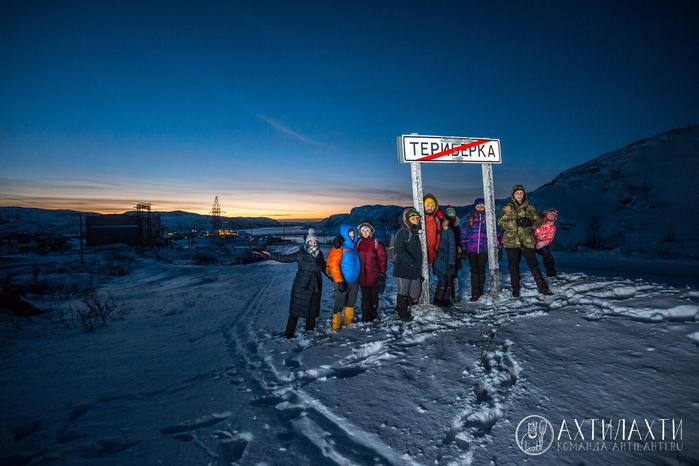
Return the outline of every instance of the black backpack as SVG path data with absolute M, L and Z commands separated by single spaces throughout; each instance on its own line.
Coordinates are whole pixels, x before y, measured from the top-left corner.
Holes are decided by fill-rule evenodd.
M 397 252 L 395 248 L 396 247 L 397 237 L 398 233 L 402 230 L 407 230 L 409 234 L 408 240 L 409 242 L 413 234 L 411 230 L 407 228 L 401 228 L 393 233 L 390 238 L 390 241 L 387 254 L 388 259 L 391 263 L 395 263 Z

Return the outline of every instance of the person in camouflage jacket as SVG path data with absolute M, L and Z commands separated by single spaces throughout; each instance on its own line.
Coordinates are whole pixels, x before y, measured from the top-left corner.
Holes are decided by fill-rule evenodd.
M 542 221 L 535 207 L 529 203 L 524 187 L 516 184 L 512 189 L 511 202 L 505 205 L 498 216 L 498 226 L 503 229 L 502 242 L 508 257 L 508 268 L 510 275 L 513 297 L 520 297 L 520 281 L 519 266 L 523 256 L 536 282 L 539 293 L 544 294 L 551 294 L 538 264 L 535 251 L 536 242 L 533 229 L 541 226 Z

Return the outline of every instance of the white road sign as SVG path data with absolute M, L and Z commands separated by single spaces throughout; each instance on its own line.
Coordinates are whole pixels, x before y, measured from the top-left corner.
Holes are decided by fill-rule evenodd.
M 459 163 L 482 163 L 497 164 L 501 163 L 500 139 L 496 139 L 461 137 L 414 135 L 403 135 L 397 138 L 398 161 L 402 163 L 413 162 Z

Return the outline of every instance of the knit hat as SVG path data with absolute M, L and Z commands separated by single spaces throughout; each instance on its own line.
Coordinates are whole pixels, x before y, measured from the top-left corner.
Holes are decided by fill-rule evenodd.
M 446 209 L 445 207 L 445 215 L 448 216 L 455 216 L 456 214 L 455 208 L 450 205 L 447 205 Z
M 543 212 L 544 217 L 550 213 L 554 214 L 557 218 L 558 214 L 558 213 L 557 209 L 553 208 L 549 208 L 544 211 Z
M 308 231 L 308 233 L 306 239 L 306 244 L 307 244 L 311 241 L 317 241 L 317 237 L 316 237 L 314 229 L 310 228 Z
M 474 203 L 474 207 L 480 204 L 486 205 L 485 204 L 484 198 L 477 198 Z
M 412 211 L 408 212 L 407 217 L 408 221 L 409 221 L 414 217 L 420 218 L 420 214 L 416 211 L 414 210 L 410 210 Z
M 432 205 L 432 206 L 436 207 L 436 204 L 433 198 L 426 198 L 424 202 L 424 206 L 427 207 L 428 205 Z

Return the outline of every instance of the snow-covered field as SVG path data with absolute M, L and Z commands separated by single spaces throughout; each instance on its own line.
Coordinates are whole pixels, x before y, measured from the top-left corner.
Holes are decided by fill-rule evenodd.
M 81 265 L 77 253 L 52 256 L 7 256 L 2 259 L 3 280 L 17 284 L 44 280 L 53 291 L 44 295 L 28 295 L 25 299 L 48 313 L 38 317 L 1 316 L 0 411 L 0 465 L 100 465 L 339 464 L 579 464 L 670 465 L 699 464 L 699 290 L 695 263 L 668 263 L 666 279 L 642 275 L 649 268 L 628 258 L 609 260 L 559 252 L 560 276 L 550 281 L 554 296 L 540 296 L 525 269 L 522 299 L 510 298 L 507 274 L 502 275 L 505 290 L 497 297 L 487 296 L 475 303 L 465 300 L 445 312 L 432 312 L 404 325 L 393 314 L 396 286 L 391 280 L 381 299 L 379 322 L 355 323 L 336 332 L 328 332 L 333 289 L 326 280 L 319 329 L 307 333 L 300 322 L 295 339 L 283 338 L 295 265 L 263 262 L 245 265 L 195 265 L 183 251 L 170 250 L 138 254 L 125 250 L 120 255 L 134 257 L 125 276 L 106 276 L 104 255 L 89 251 Z M 101 302 L 116 306 L 107 323 L 89 331 L 73 320 L 85 304 L 77 290 L 92 286 Z M 468 272 L 461 271 L 461 296 L 468 296 Z M 523 452 L 534 439 L 542 445 L 527 453 Z M 536 421 L 530 439 L 526 427 Z

